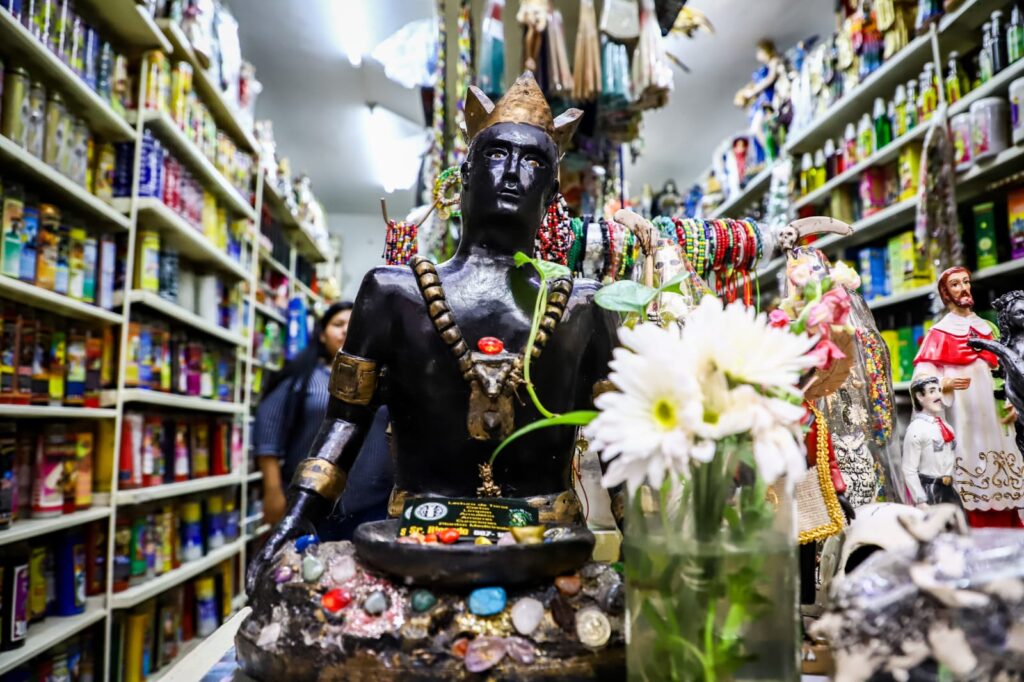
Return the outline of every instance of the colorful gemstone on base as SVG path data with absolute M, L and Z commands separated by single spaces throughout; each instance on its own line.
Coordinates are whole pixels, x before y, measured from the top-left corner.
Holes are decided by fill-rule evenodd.
M 504 588 L 498 587 L 489 587 L 485 588 L 479 588 L 471 592 L 469 596 L 468 603 L 469 609 L 472 614 L 479 616 L 493 616 L 503 611 L 507 601 L 507 594 Z
M 479 339 L 478 346 L 479 351 L 487 355 L 496 355 L 504 350 L 503 342 L 499 338 L 487 336 Z

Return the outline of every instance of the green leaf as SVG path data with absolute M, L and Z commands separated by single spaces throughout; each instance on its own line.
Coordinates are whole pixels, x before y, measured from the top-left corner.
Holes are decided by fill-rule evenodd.
M 567 267 L 560 264 L 544 260 L 536 259 L 533 263 L 534 267 L 541 273 L 544 279 L 549 280 L 565 277 L 571 277 L 571 272 Z
M 513 441 L 529 433 L 543 428 L 555 426 L 585 426 L 598 416 L 598 412 L 590 410 L 583 411 L 576 411 L 538 420 L 517 430 L 506 438 L 493 452 L 490 459 L 490 464 L 494 462 L 498 454 Z
M 596 292 L 594 299 L 597 304 L 606 309 L 618 312 L 644 314 L 647 306 L 657 294 L 658 290 L 630 280 L 620 280 L 605 286 Z
M 571 277 L 571 272 L 567 267 L 554 262 L 533 258 L 522 252 L 517 252 L 514 256 L 514 262 L 517 267 L 521 267 L 528 264 L 532 266 L 541 276 L 543 280 L 556 279 L 562 277 Z
M 681 294 L 681 290 L 680 285 L 689 278 L 689 272 L 683 272 L 670 280 L 656 290 L 660 293 L 674 293 Z

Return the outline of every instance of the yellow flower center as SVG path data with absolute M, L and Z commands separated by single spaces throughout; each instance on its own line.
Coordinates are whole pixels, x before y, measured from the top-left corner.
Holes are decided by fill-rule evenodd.
M 654 419 L 657 425 L 664 430 L 670 430 L 674 428 L 678 425 L 676 406 L 673 402 L 664 398 L 659 398 L 654 402 L 652 410 Z

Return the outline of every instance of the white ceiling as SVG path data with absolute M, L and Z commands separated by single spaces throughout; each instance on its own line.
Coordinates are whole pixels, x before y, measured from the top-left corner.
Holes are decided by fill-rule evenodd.
M 347 19 L 350 3 L 363 3 L 367 44 L 372 47 L 410 21 L 431 15 L 434 0 L 293 0 L 286 5 L 278 0 L 235 0 L 231 4 L 240 26 L 243 57 L 254 63 L 264 88 L 257 105 L 258 117 L 272 119 L 279 152 L 291 158 L 293 171 L 306 171 L 311 175 L 315 192 L 330 213 L 372 213 L 378 211 L 378 198 L 384 194 L 372 171 L 377 143 L 366 133 L 367 103 L 375 102 L 414 122 L 423 123 L 419 94 L 388 81 L 380 65 L 367 58 L 359 68 L 351 67 L 343 47 L 345 29 L 338 26 Z M 713 148 L 728 135 L 745 127 L 745 114 L 731 105 L 733 93 L 748 81 L 755 66 L 754 45 L 766 36 L 784 48 L 809 35 L 829 32 L 833 24 L 833 0 L 692 0 L 690 5 L 705 12 L 718 31 L 714 37 L 701 34 L 694 40 L 671 38 L 669 49 L 692 69 L 689 75 L 674 67 L 675 89 L 667 108 L 646 114 L 644 121 L 645 149 L 637 164 L 626 171 L 631 183 L 649 182 L 659 187 L 670 176 L 685 187 L 708 165 Z M 554 0 L 566 15 L 566 24 L 574 34 L 577 0 Z M 397 192 L 387 198 L 394 214 L 408 210 L 411 193 Z M 515 0 L 507 0 L 506 35 L 512 41 L 518 33 L 512 29 Z

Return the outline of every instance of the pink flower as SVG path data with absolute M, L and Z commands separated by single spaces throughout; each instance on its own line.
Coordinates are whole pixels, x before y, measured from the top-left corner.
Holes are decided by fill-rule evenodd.
M 768 316 L 769 326 L 775 328 L 787 328 L 791 322 L 791 320 L 788 314 L 780 308 L 776 308 L 770 312 Z
M 807 330 L 819 333 L 825 337 L 829 336 L 831 325 L 846 325 L 851 309 L 851 302 L 847 291 L 842 287 L 836 287 L 823 294 L 820 299 L 813 303 L 807 314 L 806 321 Z
M 816 369 L 824 369 L 830 366 L 834 361 L 843 359 L 847 357 L 839 347 L 828 338 L 823 338 L 808 354 L 809 357 L 814 358 Z

